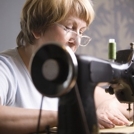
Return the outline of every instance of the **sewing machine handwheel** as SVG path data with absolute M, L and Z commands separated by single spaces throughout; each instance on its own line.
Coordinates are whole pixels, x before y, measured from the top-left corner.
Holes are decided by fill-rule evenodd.
M 57 97 L 62 95 L 70 91 L 75 84 L 76 80 L 77 72 L 77 60 L 73 52 L 68 46 L 62 45 L 55 43 L 47 43 L 49 44 L 44 44 L 43 46 L 39 48 L 33 57 L 31 61 L 31 74 L 32 80 L 35 86 L 40 93 L 46 96 L 51 97 Z

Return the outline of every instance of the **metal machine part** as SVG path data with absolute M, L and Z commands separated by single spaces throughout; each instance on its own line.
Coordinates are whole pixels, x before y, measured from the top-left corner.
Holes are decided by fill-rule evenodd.
M 38 50 L 33 56 L 31 64 L 31 76 L 34 84 L 38 91 L 42 94 L 46 96 L 53 97 L 58 97 L 70 91 L 73 86 L 75 85 L 77 76 L 77 60 L 74 54 L 71 49 L 67 46 L 60 45 L 60 44 L 53 43 L 49 43 L 44 45 L 40 48 Z

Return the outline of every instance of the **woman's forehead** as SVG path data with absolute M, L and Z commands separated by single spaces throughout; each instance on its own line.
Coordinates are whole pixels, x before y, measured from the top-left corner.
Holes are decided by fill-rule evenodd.
M 81 24 L 85 27 L 87 27 L 87 25 L 86 21 L 81 18 L 75 14 L 70 14 L 66 16 L 64 20 L 63 20 L 60 22 L 68 23 Z

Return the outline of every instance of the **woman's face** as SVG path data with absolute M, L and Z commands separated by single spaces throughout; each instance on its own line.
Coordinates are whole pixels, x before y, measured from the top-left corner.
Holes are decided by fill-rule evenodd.
M 65 45 L 67 45 L 75 52 L 79 45 L 80 41 L 79 35 L 83 35 L 82 34 L 87 28 L 86 22 L 77 17 L 73 15 L 70 15 L 66 17 L 66 19 L 58 23 L 56 23 L 51 26 L 46 30 L 44 34 L 42 34 L 38 40 L 38 44 L 40 45 L 50 42 L 55 42 Z

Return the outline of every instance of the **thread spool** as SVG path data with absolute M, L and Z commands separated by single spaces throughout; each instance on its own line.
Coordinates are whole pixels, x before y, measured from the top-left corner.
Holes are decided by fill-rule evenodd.
M 108 58 L 113 61 L 116 59 L 116 44 L 115 39 L 109 39 L 108 53 Z

